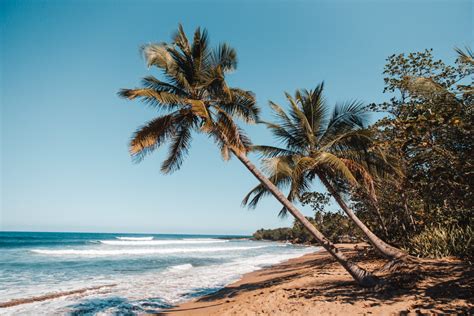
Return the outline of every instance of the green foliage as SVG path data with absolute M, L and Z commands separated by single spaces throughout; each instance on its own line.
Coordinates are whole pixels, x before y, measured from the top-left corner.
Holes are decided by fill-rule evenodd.
M 388 241 L 397 246 L 409 249 L 414 255 L 429 256 L 457 255 L 462 257 L 467 255 L 465 248 L 459 248 L 458 241 L 463 241 L 463 234 L 472 234 L 473 200 L 472 175 L 474 162 L 473 105 L 473 85 L 474 64 L 471 50 L 461 53 L 454 65 L 447 65 L 443 61 L 434 59 L 431 49 L 423 52 L 390 56 L 384 72 L 386 85 L 385 92 L 394 94 L 390 101 L 380 104 L 372 104 L 369 109 L 387 114 L 372 127 L 379 146 L 396 161 L 404 175 L 378 181 L 376 191 L 380 215 L 386 224 Z M 375 233 L 384 235 L 379 225 L 374 224 L 377 213 L 370 200 L 362 193 L 353 195 L 353 206 L 359 216 Z
M 350 186 L 346 181 L 334 182 L 337 189 L 351 197 L 353 209 L 358 217 L 375 233 L 393 245 L 405 249 L 414 255 L 425 257 L 455 256 L 473 261 L 473 227 L 472 223 L 474 204 L 472 175 L 474 162 L 473 125 L 474 59 L 471 50 L 458 51 L 459 56 L 454 65 L 448 65 L 440 60 L 435 60 L 431 50 L 415 53 L 390 56 L 384 72 L 386 86 L 384 92 L 394 94 L 389 102 L 369 105 L 368 109 L 384 113 L 385 117 L 370 127 L 374 146 L 381 149 L 390 165 L 399 173 L 385 173 L 383 177 L 376 177 L 373 188 L 375 194 L 361 187 Z M 356 236 L 357 232 L 350 221 L 339 212 L 327 212 L 328 196 L 317 192 L 299 193 L 300 202 L 315 209 L 315 217 L 310 220 L 330 239 L 337 242 L 342 235 Z M 274 179 L 287 185 L 295 167 L 292 159 L 271 167 L 280 172 Z M 288 155 L 288 151 L 267 147 L 259 148 L 268 157 L 279 157 Z M 296 223 L 291 230 L 293 240 L 307 242 L 300 226 Z M 281 130 L 281 135 L 287 135 Z
M 463 227 L 456 225 L 446 227 L 436 226 L 428 227 L 422 232 L 414 237 L 409 243 L 407 247 L 408 251 L 422 257 L 428 257 L 435 258 L 449 256 L 456 256 L 467 259 L 473 262 L 474 258 L 474 232 L 473 228 L 469 226 Z
M 253 234 L 253 238 L 257 240 L 263 240 L 282 241 L 292 240 L 291 228 L 287 228 L 267 229 L 263 229 L 263 228 L 258 230 Z
M 349 242 L 358 241 L 362 240 L 362 234 L 355 225 L 342 211 L 338 211 L 328 212 L 317 211 L 315 215 L 315 219 L 314 221 L 316 226 L 321 228 L 321 230 L 325 235 L 329 239 L 334 242 Z
M 326 193 L 314 192 L 306 192 L 302 195 L 301 200 L 302 206 L 307 205 L 311 206 L 314 211 L 317 212 L 324 212 L 325 208 L 329 203 L 330 199 L 330 195 Z
M 326 193 L 312 192 L 305 192 L 301 198 L 302 205 L 309 205 L 315 213 L 314 219 L 312 221 L 324 234 L 329 239 L 334 242 L 353 241 L 361 239 L 360 233 L 354 223 L 340 210 L 334 211 L 328 211 L 328 208 L 330 200 L 330 194 Z
M 353 222 L 340 211 L 327 211 L 330 198 L 329 194 L 324 194 L 317 192 L 305 192 L 302 197 L 302 201 L 303 205 L 310 205 L 313 209 L 315 213 L 315 217 L 306 217 L 309 221 L 323 233 L 327 238 L 333 242 L 349 242 L 356 241 L 361 239 L 357 229 Z M 258 240 L 289 241 L 296 243 L 313 244 L 318 243 L 309 232 L 296 220 L 291 228 L 261 229 L 254 233 L 253 237 Z

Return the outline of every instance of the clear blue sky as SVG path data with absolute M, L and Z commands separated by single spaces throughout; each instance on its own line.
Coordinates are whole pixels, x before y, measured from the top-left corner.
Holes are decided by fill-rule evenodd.
M 146 232 L 169 233 L 250 233 L 261 227 L 277 227 L 290 224 L 292 219 L 282 220 L 275 216 L 280 208 L 272 198 L 267 198 L 256 211 L 249 211 L 240 207 L 241 198 L 256 182 L 238 161 L 223 162 L 213 144 L 201 136 L 195 138 L 190 156 L 181 170 L 170 176 L 161 175 L 158 170 L 163 154 L 156 154 L 137 165 L 132 163 L 127 150 L 128 141 L 134 129 L 154 116 L 154 111 L 137 102 L 128 102 L 115 97 L 120 88 L 135 87 L 143 76 L 157 72 L 147 69 L 137 50 L 142 43 L 168 41 L 180 21 L 188 33 L 198 26 L 207 27 L 213 44 L 226 41 L 238 50 L 239 69 L 228 78 L 231 84 L 254 91 L 261 106 L 266 109 L 268 99 L 283 103 L 282 91 L 292 92 L 297 88 L 311 88 L 324 79 L 329 102 L 357 99 L 367 102 L 384 101 L 382 72 L 386 57 L 391 54 L 434 48 L 436 56 L 452 62 L 454 58 L 453 46 L 472 45 L 473 10 L 471 1 L 138 1 L 45 1 L 1 0 L 0 4 L 1 46 L 1 201 L 0 230 Z M 262 127 L 247 128 L 255 143 L 270 142 L 271 138 Z

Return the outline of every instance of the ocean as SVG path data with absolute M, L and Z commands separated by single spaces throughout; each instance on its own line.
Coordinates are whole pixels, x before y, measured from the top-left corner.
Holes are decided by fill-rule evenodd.
M 154 313 L 184 301 L 211 293 L 239 279 L 243 274 L 317 250 L 317 247 L 307 247 L 281 243 L 248 240 L 237 236 L 150 234 L 92 233 L 9 232 L 0 232 L 0 315 L 37 315 L 41 314 L 66 315 L 132 315 Z M 5 307 L 7 302 L 13 302 L 12 306 Z

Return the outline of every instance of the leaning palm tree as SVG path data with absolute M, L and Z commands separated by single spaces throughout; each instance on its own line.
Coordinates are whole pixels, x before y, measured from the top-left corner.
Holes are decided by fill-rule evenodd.
M 259 109 L 251 92 L 227 86 L 224 74 L 235 69 L 237 64 L 236 51 L 226 44 L 222 44 L 212 51 L 209 47 L 207 33 L 198 29 L 194 32 L 194 40 L 190 43 L 180 25 L 171 43 L 149 44 L 142 48 L 148 66 L 154 66 L 161 70 L 165 81 L 149 76 L 144 79 L 140 88 L 132 89 L 121 89 L 119 96 L 129 99 L 139 99 L 165 113 L 139 128 L 133 136 L 130 145 L 131 155 L 138 161 L 167 142 L 171 144 L 168 156 L 164 161 L 161 168 L 162 172 L 169 173 L 179 169 L 190 147 L 192 133 L 200 133 L 210 136 L 220 148 L 222 156 L 226 161 L 232 155 L 238 158 L 246 167 L 288 210 L 356 280 L 361 286 L 374 286 L 377 280 L 373 275 L 354 264 L 307 220 L 276 187 L 273 183 L 258 170 L 247 157 L 251 144 L 249 139 L 233 120 L 237 118 L 249 123 L 258 122 Z
M 401 258 L 406 255 L 403 251 L 389 245 L 376 236 L 355 214 L 348 206 L 337 188 L 346 183 L 353 187 L 364 185 L 378 211 L 375 194 L 373 174 L 382 174 L 393 168 L 381 151 L 372 148 L 373 141 L 369 130 L 364 129 L 364 124 L 366 112 L 359 102 L 351 102 L 340 105 L 336 105 L 331 114 L 323 96 L 323 84 L 321 83 L 313 91 L 301 90 L 296 91 L 294 99 L 290 94 L 285 95 L 291 107 L 288 114 L 277 104 L 269 102 L 278 120 L 274 123 L 264 122 L 278 140 L 284 143 L 285 148 L 281 148 L 269 146 L 253 146 L 253 149 L 259 152 L 266 158 L 264 166 L 273 182 L 278 188 L 291 187 L 288 197 L 290 201 L 300 198 L 302 194 L 310 188 L 312 180 L 318 178 L 348 216 L 363 232 L 374 247 L 382 254 L 391 259 Z M 263 196 L 269 193 L 267 187 L 261 184 L 256 187 L 244 198 L 243 203 L 255 207 Z M 288 209 L 284 208 L 280 214 L 285 215 Z

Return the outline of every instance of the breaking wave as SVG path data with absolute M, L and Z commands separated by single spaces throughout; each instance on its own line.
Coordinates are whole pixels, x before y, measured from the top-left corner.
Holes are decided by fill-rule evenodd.
M 183 253 L 195 253 L 218 252 L 226 251 L 247 250 L 257 249 L 266 247 L 268 246 L 258 246 L 254 247 L 228 247 L 196 248 L 179 248 L 161 249 L 157 248 L 125 249 L 85 249 L 81 250 L 77 249 L 32 249 L 31 252 L 39 254 L 50 255 L 67 255 L 90 256 L 103 256 L 126 255 L 139 255 L 160 254 Z
M 188 270 L 194 267 L 192 266 L 194 265 L 187 263 L 185 264 L 177 265 L 169 267 L 168 270 L 168 271 L 173 272 L 178 272 Z
M 180 240 L 101 240 L 97 242 L 108 245 L 123 246 L 147 246 L 159 245 L 182 244 L 202 244 L 223 243 L 228 242 L 228 240 L 214 239 L 184 239 Z
M 154 237 L 150 236 L 152 237 L 116 237 L 116 239 L 127 241 L 149 241 L 154 239 Z

